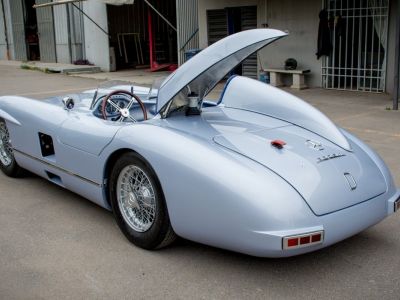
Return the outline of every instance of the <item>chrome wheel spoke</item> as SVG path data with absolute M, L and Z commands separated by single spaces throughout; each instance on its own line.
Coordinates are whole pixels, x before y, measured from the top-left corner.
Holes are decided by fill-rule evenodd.
M 0 161 L 4 166 L 8 166 L 12 163 L 13 159 L 13 152 L 10 139 L 8 130 L 5 123 L 1 121 L 0 126 Z
M 156 205 L 155 192 L 152 184 L 146 173 L 138 167 L 131 165 L 133 166 L 128 166 L 123 169 L 120 174 L 117 183 L 117 197 L 120 210 L 124 219 L 132 229 L 138 232 L 145 232 L 151 228 L 156 216 Z

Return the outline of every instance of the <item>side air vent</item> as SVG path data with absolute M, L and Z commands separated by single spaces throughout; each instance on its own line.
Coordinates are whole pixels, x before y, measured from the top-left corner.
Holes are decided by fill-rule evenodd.
M 43 133 L 39 133 L 40 146 L 41 148 L 42 156 L 45 157 L 50 156 L 55 154 L 54 148 L 53 141 L 52 137 Z
M 64 187 L 63 183 L 60 176 L 57 175 L 48 171 L 45 171 L 47 175 L 49 180 L 54 183 L 60 186 Z

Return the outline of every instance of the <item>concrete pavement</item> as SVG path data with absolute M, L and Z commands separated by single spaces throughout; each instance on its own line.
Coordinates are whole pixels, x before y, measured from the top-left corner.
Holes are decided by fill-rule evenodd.
M 181 240 L 167 249 L 151 252 L 140 249 L 130 244 L 120 232 L 113 220 L 112 214 L 76 195 L 34 176 L 18 180 L 8 178 L 0 174 L 0 299 L 185 299 L 345 299 L 399 299 L 400 289 L 400 214 L 392 216 L 381 223 L 347 240 L 317 252 L 287 259 L 259 259 Z M 400 185 L 400 113 L 385 109 L 390 106 L 390 98 L 385 95 L 309 89 L 295 93 L 323 111 L 337 123 L 359 136 L 379 152 L 390 166 L 398 185 Z M 0 95 L 14 94 L 43 98 L 53 95 L 71 93 L 95 87 L 102 81 L 86 78 L 80 78 L 22 70 L 14 66 L 0 66 Z

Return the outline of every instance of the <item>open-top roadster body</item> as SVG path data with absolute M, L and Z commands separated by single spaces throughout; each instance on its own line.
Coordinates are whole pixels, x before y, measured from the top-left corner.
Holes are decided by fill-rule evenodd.
M 287 35 L 281 31 L 266 29 L 255 29 L 235 34 L 212 45 L 183 65 L 157 87 L 151 89 L 128 85 L 90 91 L 67 97 L 57 97 L 42 101 L 20 97 L 0 97 L 0 167 L 8 176 L 18 176 L 25 169 L 79 194 L 107 209 L 112 210 L 119 226 L 128 239 L 138 246 L 148 249 L 160 248 L 172 242 L 177 235 L 197 242 L 257 256 L 273 257 L 290 256 L 320 249 L 351 236 L 381 221 L 399 207 L 399 192 L 395 187 L 391 174 L 380 157 L 354 136 L 336 126 L 323 114 L 298 98 L 258 81 L 238 76 L 229 79 L 218 102 L 207 102 L 205 97 L 221 79 L 246 58 L 271 42 Z

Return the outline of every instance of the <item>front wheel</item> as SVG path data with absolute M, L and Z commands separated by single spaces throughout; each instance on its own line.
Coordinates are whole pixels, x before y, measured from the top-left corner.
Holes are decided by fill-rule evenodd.
M 8 129 L 6 123 L 4 119 L 0 119 L 0 168 L 4 174 L 10 177 L 19 177 L 23 175 L 24 171 L 17 163 L 14 156 L 13 149 L 11 144 L 11 140 Z
M 141 157 L 134 153 L 126 153 L 119 158 L 114 167 L 111 173 L 109 184 L 110 184 L 110 195 L 111 204 L 116 221 L 121 230 L 128 239 L 134 244 L 142 248 L 149 249 L 161 248 L 169 245 L 177 238 L 171 226 L 165 201 L 159 182 L 154 172 L 144 161 Z

